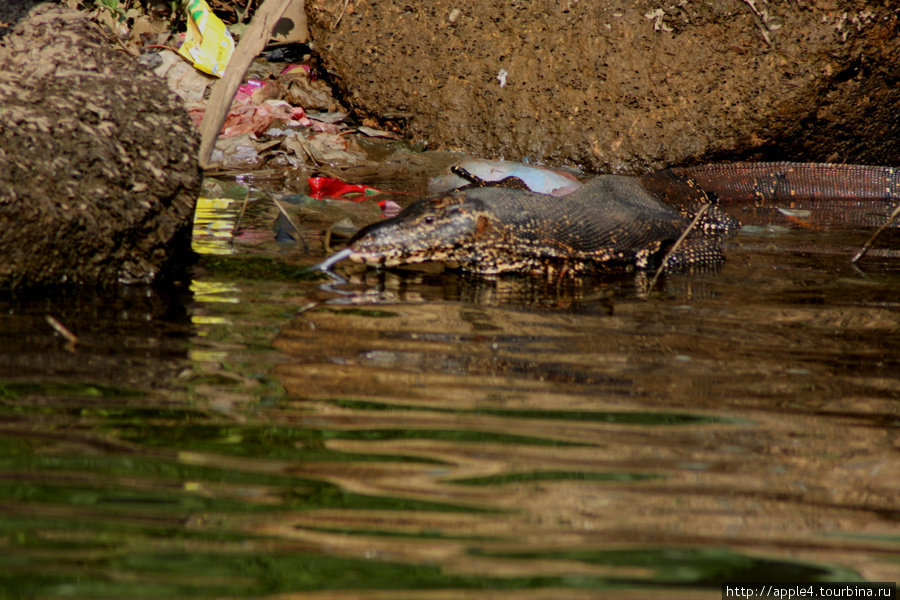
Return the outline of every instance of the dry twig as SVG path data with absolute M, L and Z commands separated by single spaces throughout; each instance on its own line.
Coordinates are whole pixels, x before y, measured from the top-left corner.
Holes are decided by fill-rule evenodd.
M 885 223 L 881 225 L 865 243 L 859 251 L 854 256 L 851 260 L 852 265 L 856 263 L 864 257 L 875 241 L 888 227 L 890 227 L 900 214 L 900 201 L 897 205 Z
M 334 31 L 342 19 L 349 4 L 349 0 L 344 0 L 342 8 L 336 20 L 332 26 L 331 25 L 331 30 Z
M 657 271 L 651 281 L 648 288 L 648 292 L 654 288 L 657 281 L 667 266 L 668 262 L 673 254 L 678 249 L 689 234 L 693 230 L 700 219 L 706 211 L 711 205 L 711 203 L 706 203 L 698 210 L 693 219 L 676 241 L 670 248 L 664 257 Z
M 67 328 L 59 321 L 48 313 L 45 317 L 46 322 L 60 335 L 68 341 L 65 347 L 68 352 L 75 352 L 75 346 L 79 341 L 76 335 Z

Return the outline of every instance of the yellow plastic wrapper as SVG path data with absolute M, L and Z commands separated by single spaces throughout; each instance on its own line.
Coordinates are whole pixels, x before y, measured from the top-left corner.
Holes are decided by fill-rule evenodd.
M 235 44 L 231 34 L 221 20 L 214 15 L 207 3 L 203 0 L 189 0 L 187 5 L 188 17 L 188 28 L 185 40 L 179 50 L 179 54 L 192 62 L 197 69 L 215 76 L 221 77 L 234 50 Z

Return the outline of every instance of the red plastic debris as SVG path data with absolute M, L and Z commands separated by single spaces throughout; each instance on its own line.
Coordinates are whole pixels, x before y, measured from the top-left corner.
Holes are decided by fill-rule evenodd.
M 262 88 L 266 84 L 264 81 L 251 79 L 240 85 L 234 99 L 238 101 L 250 100 L 254 92 Z
M 308 179 L 310 190 L 310 196 L 317 199 L 330 198 L 343 198 L 350 194 L 355 194 L 358 196 L 351 198 L 346 198 L 356 202 L 364 201 L 367 197 L 387 192 L 382 191 L 372 187 L 363 185 L 349 184 L 337 178 L 325 177 L 314 177 Z

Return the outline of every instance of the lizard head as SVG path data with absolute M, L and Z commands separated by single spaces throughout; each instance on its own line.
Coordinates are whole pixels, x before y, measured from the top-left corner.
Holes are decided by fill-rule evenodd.
M 453 261 L 468 262 L 472 246 L 490 231 L 490 220 L 486 215 L 482 201 L 469 196 L 464 192 L 452 192 L 445 195 L 419 200 L 408 207 L 395 217 L 363 228 L 349 242 L 351 260 L 372 265 L 391 266 L 429 261 Z

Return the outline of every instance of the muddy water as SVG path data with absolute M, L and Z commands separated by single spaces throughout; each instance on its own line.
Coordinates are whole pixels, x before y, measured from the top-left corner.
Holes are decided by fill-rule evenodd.
M 826 231 L 756 226 L 728 242 L 726 264 L 717 271 L 669 276 L 651 291 L 643 277 L 555 282 L 521 278 L 482 279 L 452 273 L 344 271 L 347 283 L 299 278 L 298 267 L 316 259 L 271 241 L 272 206 L 253 196 L 245 207 L 235 199 L 211 203 L 199 216 L 198 248 L 206 253 L 184 286 L 172 290 L 131 288 L 113 293 L 72 293 L 5 299 L 0 319 L 0 487 L 0 589 L 9 597 L 144 598 L 570 598 L 619 597 L 716 598 L 721 580 L 894 581 L 900 578 L 900 263 L 877 256 L 857 271 L 846 260 L 867 232 L 836 227 Z M 48 314 L 79 338 L 71 344 L 47 323 Z M 240 186 L 219 191 L 239 198 Z M 247 219 L 234 237 L 237 218 Z

